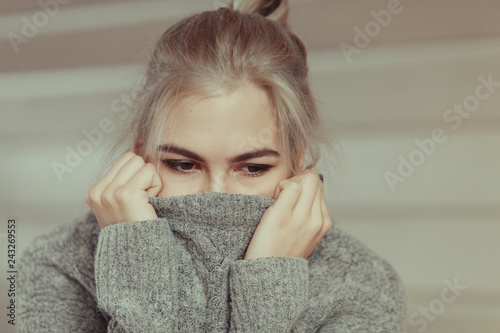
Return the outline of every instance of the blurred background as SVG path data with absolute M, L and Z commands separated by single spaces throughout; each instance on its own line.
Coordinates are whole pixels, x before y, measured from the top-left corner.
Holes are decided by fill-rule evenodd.
M 305 43 L 309 51 L 310 81 L 320 107 L 331 115 L 340 153 L 334 156 L 335 164 L 321 162 L 318 170 L 325 175 L 325 194 L 331 214 L 337 223 L 391 263 L 399 273 L 407 289 L 408 305 L 405 331 L 410 332 L 500 332 L 500 42 L 500 2 L 496 0 L 455 1 L 407 0 L 373 1 L 291 0 L 290 21 L 293 30 Z M 0 7 L 0 208 L 3 227 L 0 231 L 2 276 L 0 280 L 1 332 L 15 332 L 6 320 L 7 292 L 7 219 L 16 219 L 17 257 L 39 235 L 56 225 L 76 219 L 88 209 L 84 197 L 94 177 L 110 135 L 100 129 L 103 121 L 113 124 L 118 120 L 116 110 L 124 108 L 155 41 L 167 27 L 187 15 L 224 6 L 227 1 L 217 0 L 106 1 L 88 0 L 2 0 Z M 88 133 L 101 130 L 103 140 L 90 141 Z

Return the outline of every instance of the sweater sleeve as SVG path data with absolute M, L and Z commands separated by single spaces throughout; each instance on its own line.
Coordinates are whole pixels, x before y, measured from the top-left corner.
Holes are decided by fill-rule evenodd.
M 166 219 L 155 219 L 151 220 L 125 223 L 107 226 L 101 230 L 95 259 L 95 277 L 98 306 L 113 318 L 108 328 L 108 332 L 169 332 L 178 331 L 176 324 L 178 278 L 176 272 L 176 258 L 174 254 L 174 237 Z
M 331 314 L 321 326 L 317 332 L 321 333 L 336 332 L 343 332 L 347 333 L 354 332 L 379 333 L 399 333 L 402 328 L 406 306 L 405 305 L 405 297 L 402 283 L 396 275 L 392 275 L 386 281 L 382 281 L 377 287 L 371 286 L 362 286 L 350 285 L 351 293 L 359 295 L 355 301 L 347 301 L 350 297 L 345 298 L 346 302 L 344 308 Z
M 295 323 L 302 314 L 307 304 L 309 293 L 309 273 L 308 262 L 305 258 L 293 257 L 264 257 L 245 260 L 236 260 L 230 263 L 230 278 L 229 276 L 231 307 L 230 332 L 290 332 Z
M 305 326 L 314 328 L 316 332 L 330 332 L 353 333 L 357 332 L 376 333 L 398 333 L 401 329 L 405 311 L 405 295 L 402 281 L 392 266 L 385 260 L 372 251 L 360 241 L 334 226 L 325 238 L 325 242 L 317 248 L 317 252 L 313 259 L 309 258 L 310 264 L 311 282 L 314 286 L 310 292 L 311 298 L 309 305 L 305 312 L 304 321 L 300 323 L 297 332 L 303 331 Z
M 17 302 L 18 309 L 16 327 L 18 333 L 31 332 L 106 332 L 106 320 L 97 312 L 97 305 L 92 295 L 82 283 L 73 277 L 73 273 L 68 270 L 54 254 L 54 250 L 44 242 L 39 242 L 29 247 L 20 257 L 17 269 Z

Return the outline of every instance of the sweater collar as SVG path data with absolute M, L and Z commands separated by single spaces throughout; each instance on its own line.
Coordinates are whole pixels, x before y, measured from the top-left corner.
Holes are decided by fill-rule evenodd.
M 202 262 L 208 267 L 218 267 L 226 260 L 234 260 L 243 258 L 254 233 L 264 213 L 275 201 L 274 199 L 258 195 L 234 194 L 219 192 L 210 192 L 208 193 L 191 194 L 179 196 L 149 198 L 151 203 L 160 219 L 164 218 L 177 239 L 182 240 L 183 247 L 190 252 L 193 257 Z
M 274 199 L 259 195 L 233 194 L 222 192 L 209 192 L 207 193 L 201 193 L 167 197 L 158 197 L 150 198 L 150 202 L 157 214 L 158 218 L 165 218 L 172 220 L 199 224 L 203 224 L 214 227 L 237 226 L 250 226 L 255 228 L 258 224 L 263 214 L 275 201 Z

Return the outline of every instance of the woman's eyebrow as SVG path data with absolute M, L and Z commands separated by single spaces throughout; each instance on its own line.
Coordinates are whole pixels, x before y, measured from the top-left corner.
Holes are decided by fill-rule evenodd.
M 261 157 L 270 156 L 278 158 L 280 157 L 280 153 L 276 151 L 266 147 L 260 149 L 244 153 L 240 155 L 230 158 L 225 160 L 232 164 L 242 162 L 251 159 Z M 179 146 L 172 144 L 165 144 L 158 147 L 158 150 L 161 151 L 182 155 L 205 164 L 207 163 L 202 157 L 197 154 Z

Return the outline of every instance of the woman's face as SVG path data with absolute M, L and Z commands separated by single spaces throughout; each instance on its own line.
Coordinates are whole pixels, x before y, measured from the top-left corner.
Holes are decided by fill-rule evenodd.
M 171 128 L 166 127 L 163 144 L 158 150 L 161 162 L 160 172 L 163 188 L 157 197 L 162 197 L 209 192 L 223 192 L 237 194 L 263 195 L 272 199 L 279 181 L 292 177 L 291 169 L 287 167 L 286 162 L 280 155 L 278 134 L 271 104 L 265 92 L 249 84 L 231 94 L 208 98 L 196 96 L 186 99 L 173 110 L 173 124 Z M 156 163 L 154 159 L 147 157 L 145 162 Z M 301 155 L 299 165 L 303 166 L 303 157 Z M 170 144 L 170 150 L 166 150 Z

